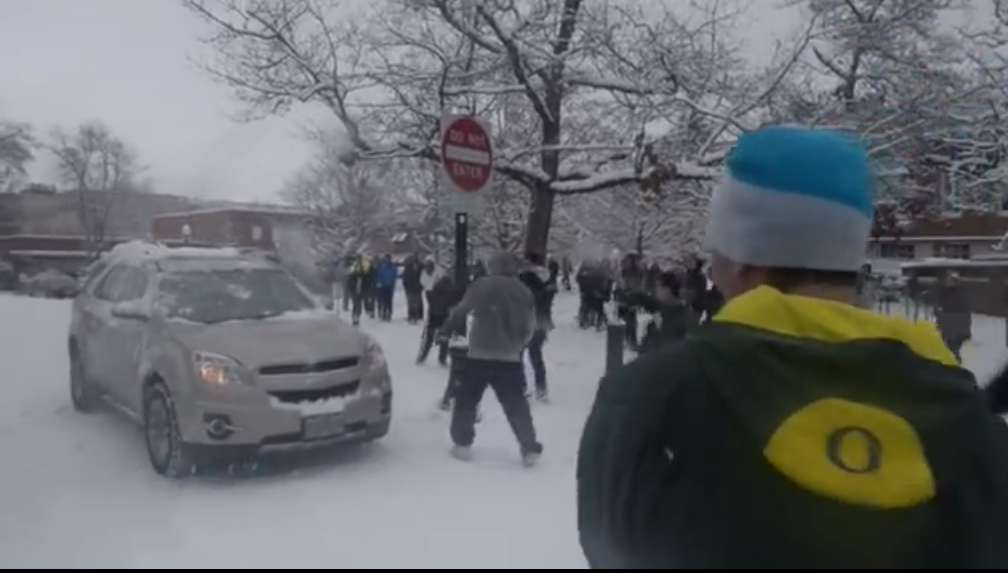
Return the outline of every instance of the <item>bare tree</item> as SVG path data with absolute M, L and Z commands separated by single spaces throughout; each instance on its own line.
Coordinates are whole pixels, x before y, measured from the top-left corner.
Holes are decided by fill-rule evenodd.
M 0 192 L 12 192 L 26 174 L 26 167 L 34 158 L 33 149 L 35 145 L 29 126 L 19 123 L 0 121 Z
M 714 148 L 730 142 L 732 134 L 758 125 L 755 116 L 793 66 L 808 40 L 796 42 L 794 53 L 758 74 L 746 74 L 738 54 L 725 46 L 720 29 L 739 14 L 712 7 L 700 21 L 684 21 L 668 3 L 586 2 L 579 0 L 380 0 L 367 18 L 347 18 L 338 3 L 315 0 L 185 0 L 189 8 L 213 25 L 213 34 L 206 39 L 217 56 L 205 65 L 210 74 L 231 86 L 254 114 L 280 113 L 299 102 L 321 103 L 341 122 L 352 145 L 354 159 L 409 157 L 437 160 L 440 154 L 438 119 L 445 113 L 471 113 L 505 121 L 513 133 L 498 138 L 497 174 L 530 193 L 525 249 L 545 252 L 556 198 L 597 192 L 650 181 L 711 179 L 724 152 Z M 675 145 L 688 130 L 707 137 L 684 150 Z M 664 141 L 675 153 L 668 157 L 658 151 Z
M 339 146 L 323 145 L 314 161 L 304 168 L 288 182 L 284 194 L 289 201 L 312 214 L 311 223 L 315 238 L 317 250 L 328 259 L 338 256 L 356 252 L 365 247 L 370 240 L 387 232 L 389 224 L 394 220 L 396 204 L 374 173 L 380 166 L 373 164 L 350 164 L 343 160 Z
M 961 0 L 795 0 L 791 5 L 803 5 L 816 21 L 806 78 L 788 78 L 795 84 L 777 104 L 775 118 L 842 129 L 861 136 L 882 172 L 903 173 L 897 185 L 883 186 L 881 200 L 893 202 L 909 215 L 977 202 L 989 202 L 991 188 L 996 187 L 1003 151 L 1003 79 L 984 73 L 971 57 L 978 52 L 977 38 L 962 35 L 943 23 L 943 17 L 969 4 Z M 828 94 L 815 87 L 825 79 L 833 88 Z
M 115 136 L 100 122 L 90 122 L 82 125 L 72 133 L 59 129 L 54 130 L 48 147 L 58 159 L 60 172 L 65 184 L 70 185 L 77 196 L 77 212 L 89 250 L 95 255 L 103 248 L 106 240 L 112 233 L 110 216 L 121 195 L 132 191 L 136 183 L 136 177 L 141 170 L 135 152 L 123 141 Z

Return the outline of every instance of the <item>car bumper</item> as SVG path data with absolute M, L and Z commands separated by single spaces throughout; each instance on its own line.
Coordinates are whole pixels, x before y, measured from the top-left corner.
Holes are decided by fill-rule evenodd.
M 311 446 L 380 438 L 388 432 L 391 418 L 391 391 L 364 390 L 344 401 L 339 411 L 313 412 L 305 413 L 287 405 L 281 407 L 265 398 L 252 404 L 241 404 L 212 400 L 195 401 L 189 409 L 181 408 L 178 412 L 180 431 L 184 441 L 189 444 L 204 446 L 234 446 L 271 449 L 288 447 Z M 324 435 L 306 435 L 306 420 L 317 416 L 326 416 L 331 430 Z

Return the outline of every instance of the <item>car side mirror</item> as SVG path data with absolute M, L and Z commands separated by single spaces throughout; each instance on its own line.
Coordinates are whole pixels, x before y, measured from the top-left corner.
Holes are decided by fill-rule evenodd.
M 146 321 L 150 320 L 150 314 L 140 303 L 133 301 L 120 303 L 116 305 L 110 310 L 113 317 L 129 320 Z

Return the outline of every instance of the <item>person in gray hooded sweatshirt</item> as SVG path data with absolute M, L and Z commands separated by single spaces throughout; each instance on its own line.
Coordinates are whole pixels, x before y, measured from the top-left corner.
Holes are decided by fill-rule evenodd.
M 523 462 L 527 465 L 535 464 L 544 449 L 537 440 L 529 405 L 523 391 L 526 385 L 522 356 L 533 335 L 536 325 L 533 294 L 516 278 L 521 267 L 519 260 L 508 252 L 496 254 L 488 260 L 488 276 L 472 284 L 443 327 L 445 332 L 453 332 L 465 325 L 468 315 L 474 316 L 469 335 L 469 350 L 462 381 L 457 391 L 450 433 L 455 444 L 452 455 L 463 460 L 471 459 L 471 448 L 474 441 L 477 408 L 488 385 L 492 387 L 500 402 L 520 445 Z

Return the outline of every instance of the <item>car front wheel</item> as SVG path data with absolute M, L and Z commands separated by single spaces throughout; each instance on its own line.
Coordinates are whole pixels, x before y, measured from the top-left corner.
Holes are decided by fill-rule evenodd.
M 78 412 L 87 413 L 94 409 L 96 402 L 96 398 L 93 386 L 87 377 L 85 368 L 77 349 L 73 347 L 70 352 L 70 385 L 72 402 L 74 407 Z
M 173 401 L 167 388 L 161 383 L 156 383 L 146 390 L 144 401 L 145 438 L 152 466 L 158 474 L 168 477 L 177 478 L 184 477 L 192 473 L 193 469 L 187 444 L 182 441 Z

